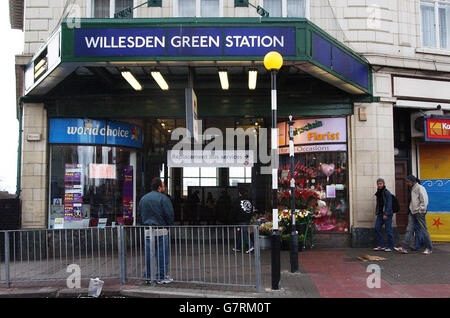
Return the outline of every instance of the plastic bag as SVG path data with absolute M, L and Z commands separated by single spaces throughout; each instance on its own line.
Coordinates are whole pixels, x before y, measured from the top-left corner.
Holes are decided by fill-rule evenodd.
M 104 282 L 97 277 L 98 278 L 92 279 L 91 277 L 88 290 L 88 296 L 91 297 L 99 297 L 101 293 Z

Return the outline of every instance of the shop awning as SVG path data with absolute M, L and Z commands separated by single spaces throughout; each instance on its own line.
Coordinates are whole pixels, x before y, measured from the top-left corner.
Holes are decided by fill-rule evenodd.
M 306 19 L 253 18 L 171 18 L 169 19 L 96 19 L 66 20 L 35 55 L 26 68 L 25 77 L 25 95 L 30 96 L 43 96 L 79 67 L 113 66 L 204 65 L 214 65 L 220 67 L 232 65 L 261 65 L 265 54 L 274 49 L 282 54 L 285 62 L 352 95 L 372 95 L 372 78 L 369 64 L 354 52 Z

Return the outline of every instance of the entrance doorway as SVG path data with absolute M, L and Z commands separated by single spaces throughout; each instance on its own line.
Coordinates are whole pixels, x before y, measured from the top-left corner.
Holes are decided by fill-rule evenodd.
M 395 160 L 395 186 L 396 192 L 395 194 L 399 202 L 400 210 L 396 214 L 396 221 L 398 229 L 400 234 L 404 234 L 405 233 L 408 221 L 408 188 L 406 184 L 405 180 L 407 176 L 407 160 Z

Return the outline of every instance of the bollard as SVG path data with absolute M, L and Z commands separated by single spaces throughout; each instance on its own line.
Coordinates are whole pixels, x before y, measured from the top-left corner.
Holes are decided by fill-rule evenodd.
M 272 270 L 271 275 L 272 273 L 272 289 L 275 290 L 279 290 L 280 288 L 280 271 L 281 273 L 280 264 L 280 250 L 281 244 L 280 235 L 278 231 L 279 230 L 274 230 L 272 236 L 271 256 Z

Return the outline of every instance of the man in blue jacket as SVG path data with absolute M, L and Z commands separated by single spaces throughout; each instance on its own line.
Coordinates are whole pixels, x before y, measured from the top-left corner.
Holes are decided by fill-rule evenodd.
M 174 212 L 172 203 L 166 194 L 166 189 L 163 181 L 160 178 L 156 177 L 152 180 L 151 187 L 152 191 L 141 198 L 138 209 L 141 217 L 141 223 L 148 226 L 152 226 L 152 232 L 156 239 L 155 241 L 156 247 L 155 251 L 157 262 L 159 269 L 159 273 L 157 273 L 157 282 L 164 284 L 170 283 L 174 280 L 168 276 L 169 256 L 169 247 L 168 230 L 164 227 L 173 225 L 174 219 Z M 147 263 L 146 274 L 146 278 L 150 278 L 151 261 L 150 254 L 150 236 L 146 236 L 146 257 Z
M 394 248 L 394 239 L 392 227 L 392 219 L 393 215 L 392 202 L 392 195 L 386 188 L 384 179 L 378 177 L 377 182 L 377 191 L 375 195 L 377 199 L 376 204 L 376 213 L 377 217 L 375 226 L 375 230 L 377 235 L 378 242 L 378 246 L 373 250 L 379 251 L 383 250 L 387 252 L 391 252 Z M 383 236 L 382 227 L 384 223 L 388 238 L 388 245 L 389 246 L 385 247 L 385 242 Z

